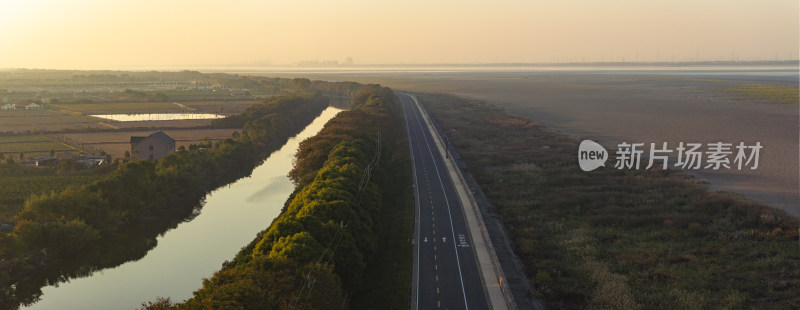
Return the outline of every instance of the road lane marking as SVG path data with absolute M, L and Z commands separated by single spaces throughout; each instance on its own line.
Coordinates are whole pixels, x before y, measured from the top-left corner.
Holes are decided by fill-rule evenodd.
M 428 138 L 433 139 L 430 132 L 426 135 L 425 128 L 422 124 L 421 118 L 423 117 L 419 106 L 412 96 L 411 98 L 414 102 L 413 107 L 414 105 L 413 113 L 420 116 L 417 117 L 417 122 L 428 150 L 438 177 L 444 198 L 447 206 L 450 222 L 451 234 L 455 240 L 455 235 L 453 227 L 453 221 L 449 202 L 441 175 L 437 164 Z M 465 309 L 469 309 L 466 297 L 462 272 L 460 264 L 460 260 L 455 242 L 453 242 L 453 248 L 455 252 L 459 275 L 460 282 L 462 290 L 462 294 L 464 301 Z M 437 152 L 440 156 L 442 155 L 437 148 Z
M 414 188 L 417 199 L 416 199 L 415 207 L 417 210 L 417 219 L 421 219 L 421 208 L 419 204 L 419 187 L 417 183 L 417 179 L 418 177 L 416 169 L 417 164 L 412 164 L 412 172 L 414 179 Z M 418 310 L 419 308 L 419 293 L 420 279 L 419 275 L 420 261 L 420 251 L 419 247 L 415 247 L 417 252 L 415 273 L 416 273 L 417 284 L 415 292 L 416 296 L 416 300 L 415 307 Z M 410 126 L 408 120 L 408 115 L 406 111 L 406 105 L 404 103 L 403 108 L 404 115 L 406 119 L 406 126 L 407 132 L 409 139 L 409 143 L 411 143 L 411 131 Z M 419 222 L 416 226 L 416 233 L 418 239 L 420 236 L 420 227 Z M 414 152 L 410 151 L 411 158 L 413 163 L 415 163 L 415 159 Z M 417 147 L 419 152 L 421 152 L 421 144 L 417 142 Z M 437 280 L 438 282 L 438 275 Z M 434 248 L 435 251 L 435 245 Z

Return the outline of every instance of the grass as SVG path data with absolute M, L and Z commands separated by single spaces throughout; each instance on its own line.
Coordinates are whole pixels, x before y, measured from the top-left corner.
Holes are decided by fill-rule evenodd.
M 77 112 L 84 114 L 99 114 L 122 113 L 156 113 L 182 111 L 182 108 L 174 104 L 171 102 L 146 102 L 118 103 L 114 102 L 110 103 L 68 103 L 52 104 L 51 106 L 56 109 Z
M 27 156 L 36 154 L 49 153 L 51 149 L 57 152 L 70 151 L 75 151 L 75 149 L 44 136 L 38 135 L 24 135 L 22 136 L 0 136 L 0 153 L 6 153 L 7 156 L 11 155 L 12 156 L 18 153 L 23 153 Z
M 40 130 L 55 130 L 85 128 L 99 128 L 100 126 L 95 119 L 85 116 L 60 114 L 48 111 L 44 111 L 50 113 L 34 114 L 20 114 L 0 113 L 0 133 L 5 132 L 16 132 L 20 133 L 29 132 L 36 132 Z
M 94 132 L 68 133 L 63 135 L 67 137 L 83 143 L 89 144 L 110 154 L 115 158 L 123 158 L 125 150 L 130 150 L 130 146 L 129 142 L 131 136 L 147 136 L 155 130 L 138 130 L 136 131 L 116 131 Z M 203 141 L 207 138 L 210 142 L 230 138 L 235 129 L 171 129 L 163 131 L 176 140 L 176 147 L 185 146 Z
M 194 101 L 184 102 L 182 101 L 178 103 L 191 107 L 200 107 L 210 105 L 218 105 L 222 104 L 224 105 L 245 104 L 250 105 L 264 101 L 262 100 L 248 100 L 226 101 L 222 101 L 216 100 L 218 101 Z
M 800 252 L 798 248 L 798 229 L 800 221 L 780 210 L 761 205 L 734 193 L 709 191 L 689 176 L 679 171 L 625 171 L 603 168 L 587 173 L 578 168 L 575 156 L 580 140 L 548 129 L 534 122 L 513 116 L 499 108 L 480 102 L 443 95 L 420 95 L 421 101 L 444 129 L 452 144 L 465 161 L 490 201 L 498 210 L 516 253 L 524 264 L 529 279 L 552 309 L 594 308 L 599 309 L 746 309 L 751 308 L 800 309 Z
M 187 112 L 211 112 L 234 113 L 240 112 L 248 106 L 264 101 L 262 100 L 237 100 L 233 101 L 223 100 L 201 101 L 190 101 L 170 100 L 166 102 L 115 102 L 93 103 L 62 103 L 50 105 L 55 109 L 68 114 L 76 113 L 80 115 L 99 114 L 136 113 L 164 113 Z M 176 102 L 181 105 L 173 103 Z
M 797 86 L 789 86 L 772 84 L 758 83 L 744 83 L 731 88 L 727 88 L 726 91 L 733 94 L 756 99 L 763 100 L 774 103 L 795 104 L 800 103 L 800 91 Z

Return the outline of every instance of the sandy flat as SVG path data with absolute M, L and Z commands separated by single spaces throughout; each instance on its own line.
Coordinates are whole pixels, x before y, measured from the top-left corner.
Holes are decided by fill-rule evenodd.
M 784 209 L 795 215 L 800 215 L 800 168 L 798 164 L 800 133 L 800 105 L 771 103 L 765 100 L 747 98 L 724 91 L 738 83 L 766 83 L 795 86 L 799 77 L 785 73 L 726 71 L 699 74 L 691 72 L 567 71 L 494 72 L 432 72 L 304 73 L 296 74 L 318 79 L 380 83 L 397 89 L 447 93 L 484 100 L 563 132 L 592 139 L 607 145 L 615 146 L 622 141 L 652 143 L 667 142 L 669 146 L 677 146 L 678 142 L 753 144 L 760 142 L 764 147 L 760 154 L 759 167 L 755 170 L 703 170 L 693 171 L 695 175 L 708 181 L 711 189 L 735 191 L 772 206 Z M 281 76 L 292 76 L 284 72 Z

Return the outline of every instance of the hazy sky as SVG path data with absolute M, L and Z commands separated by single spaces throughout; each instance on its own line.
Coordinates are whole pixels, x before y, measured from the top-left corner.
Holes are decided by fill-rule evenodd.
M 0 0 L 0 67 L 99 69 L 104 68 L 135 68 L 265 63 L 276 65 L 289 64 L 304 60 L 336 60 L 341 62 L 351 56 L 356 64 L 395 63 L 554 62 L 577 61 L 663 61 L 710 60 L 797 59 L 800 42 L 800 5 L 797 0 L 680 0 L 661 1 L 639 0 L 467 0 L 405 1 L 347 0 L 339 1 L 301 0 Z

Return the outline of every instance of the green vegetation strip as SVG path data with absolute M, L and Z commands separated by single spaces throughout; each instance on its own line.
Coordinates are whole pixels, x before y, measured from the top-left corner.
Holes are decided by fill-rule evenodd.
M 45 152 L 49 152 L 50 150 L 61 151 L 71 151 L 73 149 L 63 144 L 41 135 L 22 135 L 18 136 L 0 136 L 0 153 L 10 153 Z
M 550 130 L 534 122 L 513 116 L 502 110 L 487 104 L 444 95 L 420 95 L 421 101 L 443 128 L 450 141 L 467 164 L 491 202 L 499 211 L 516 253 L 522 260 L 529 278 L 552 309 L 748 309 L 753 308 L 800 309 L 800 252 L 798 248 L 798 220 L 782 211 L 764 206 L 731 193 L 709 191 L 684 173 L 677 171 L 626 171 L 604 168 L 590 172 L 580 171 L 576 158 L 579 140 Z
M 138 258 L 155 245 L 156 236 L 190 217 L 201 206 L 199 202 L 210 191 L 247 175 L 273 151 L 281 147 L 289 137 L 300 131 L 328 105 L 328 99 L 320 93 L 279 97 L 251 107 L 244 113 L 248 116 L 240 133 L 235 133 L 233 137 L 213 144 L 194 145 L 170 154 L 159 161 L 137 161 L 120 164 L 110 175 L 86 185 L 76 186 L 28 198 L 16 218 L 17 224 L 12 232 L 0 234 L 0 308 L 13 309 L 20 304 L 35 301 L 39 295 L 41 286 L 62 281 L 70 277 L 85 276 L 95 269 L 113 266 L 125 261 Z
M 52 191 L 59 192 L 71 186 L 79 186 L 91 183 L 105 177 L 109 172 L 109 167 L 94 169 L 83 169 L 82 164 L 76 164 L 69 162 L 62 162 L 58 167 L 25 167 L 2 159 L 0 163 L 0 221 L 8 223 L 14 222 L 16 215 L 24 205 L 24 200 L 34 195 L 41 195 Z
M 789 86 L 772 84 L 758 83 L 747 83 L 745 84 L 740 84 L 735 87 L 727 88 L 726 91 L 733 94 L 744 96 L 751 98 L 763 100 L 774 103 L 796 104 L 800 104 L 800 89 L 796 86 Z
M 413 227 L 413 197 L 411 191 L 410 162 L 398 104 L 391 90 L 370 85 L 354 97 L 355 110 L 338 113 L 319 134 L 303 142 L 298 152 L 296 164 L 290 175 L 297 188 L 280 216 L 211 278 L 205 281 L 193 298 L 175 306 L 166 298 L 149 304 L 150 310 L 169 306 L 182 309 L 340 309 L 345 304 L 354 309 L 407 309 L 411 271 L 411 246 L 409 242 Z M 378 131 L 381 138 L 378 145 Z

